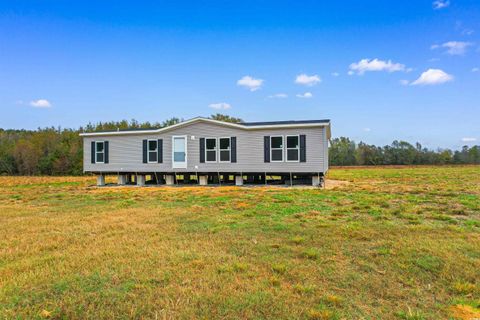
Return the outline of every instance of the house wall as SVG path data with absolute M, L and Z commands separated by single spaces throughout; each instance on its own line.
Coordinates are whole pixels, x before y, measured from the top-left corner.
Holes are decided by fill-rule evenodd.
M 326 172 L 329 163 L 325 153 L 327 141 L 325 127 L 254 130 L 244 130 L 210 123 L 201 122 L 157 134 L 144 134 L 112 135 L 84 137 L 84 172 L 203 172 Z M 264 162 L 264 136 L 281 135 L 299 135 L 306 134 L 306 162 Z M 200 143 L 199 139 L 203 137 L 237 137 L 237 163 L 200 163 Z M 187 159 L 188 165 L 186 169 L 172 169 L 172 136 L 187 135 Z M 163 163 L 143 163 L 142 139 L 163 139 Z M 91 141 L 103 141 L 109 141 L 109 164 L 91 164 Z

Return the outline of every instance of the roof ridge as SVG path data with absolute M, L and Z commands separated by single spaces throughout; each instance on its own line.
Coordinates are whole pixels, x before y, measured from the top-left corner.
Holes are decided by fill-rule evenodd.
M 158 128 L 133 128 L 118 130 L 86 132 L 80 133 L 81 136 L 89 136 L 107 134 L 111 135 L 120 134 L 126 134 L 129 132 L 141 132 L 143 131 L 153 133 L 161 132 L 172 129 L 199 121 L 206 121 L 239 128 L 246 130 L 252 130 L 261 129 L 278 126 L 278 127 L 299 126 L 303 125 L 308 126 L 313 126 L 316 124 L 329 126 L 331 121 L 327 119 L 323 120 L 288 120 L 282 121 L 260 122 L 245 122 L 237 123 L 212 119 L 210 118 L 196 117 L 169 126 Z

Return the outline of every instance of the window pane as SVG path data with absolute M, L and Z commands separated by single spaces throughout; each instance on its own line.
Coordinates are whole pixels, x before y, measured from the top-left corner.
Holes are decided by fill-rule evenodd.
M 151 152 L 149 152 L 149 162 L 157 162 L 157 152 L 155 151 Z
M 155 140 L 152 140 L 148 141 L 148 147 L 149 151 L 153 151 L 157 149 L 157 141 Z
M 221 138 L 220 141 L 220 149 L 229 149 L 230 147 L 230 138 Z
M 185 152 L 185 138 L 174 138 L 174 151 L 177 152 Z
M 96 156 L 96 162 L 104 162 L 104 154 L 102 153 L 97 153 Z
M 230 151 L 220 151 L 220 161 L 230 161 Z
M 206 160 L 209 161 L 216 161 L 216 151 L 207 151 L 206 154 Z
M 282 148 L 283 146 L 283 137 L 272 137 L 271 140 L 271 148 Z
M 102 142 L 97 142 L 96 145 L 96 151 L 99 152 L 103 152 L 104 148 L 104 143 Z
M 174 161 L 177 162 L 185 162 L 185 152 L 174 152 Z
M 291 149 L 287 150 L 287 160 L 292 161 L 298 161 L 299 157 L 298 156 L 298 149 Z
M 283 159 L 283 150 L 272 150 L 272 161 L 282 161 Z
M 298 148 L 298 147 L 299 141 L 298 143 L 299 137 L 297 136 L 288 136 L 287 139 L 287 148 Z
M 216 147 L 216 139 L 206 139 L 206 148 L 212 150 L 210 149 L 215 149 Z

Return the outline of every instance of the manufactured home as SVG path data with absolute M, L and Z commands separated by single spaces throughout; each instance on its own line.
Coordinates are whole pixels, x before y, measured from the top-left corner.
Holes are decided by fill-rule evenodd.
M 241 185 L 245 183 L 280 183 L 284 184 L 307 183 L 317 186 L 321 185 L 328 170 L 328 142 L 330 138 L 330 120 L 318 120 L 232 123 L 199 117 L 159 129 L 124 130 L 82 133 L 84 148 L 84 172 L 98 174 L 97 185 L 105 185 L 105 175 L 118 175 L 118 184 L 160 184 L 197 183 L 201 185 L 212 183 Z

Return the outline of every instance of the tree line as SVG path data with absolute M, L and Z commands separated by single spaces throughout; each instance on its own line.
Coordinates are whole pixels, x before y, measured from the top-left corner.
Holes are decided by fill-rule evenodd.
M 90 123 L 77 129 L 49 128 L 30 130 L 0 129 L 0 175 L 81 175 L 83 171 L 83 143 L 79 133 L 132 129 L 160 128 L 178 123 L 183 120 L 176 118 L 172 118 L 165 121 L 152 123 L 124 120 L 120 121 L 102 122 L 94 124 Z M 469 147 L 465 145 L 461 150 L 453 151 L 448 149 L 438 150 L 431 150 L 423 148 L 418 142 L 415 146 L 405 141 L 395 141 L 390 145 L 382 147 L 371 145 L 361 142 L 357 144 L 348 138 L 340 137 L 331 140 L 329 151 L 330 165 L 340 165 L 344 166 L 355 165 L 385 165 L 438 164 L 480 164 L 480 146 Z M 217 120 L 233 122 L 242 122 L 242 119 L 219 114 L 209 117 Z
M 331 139 L 329 150 L 329 156 L 330 164 L 340 166 L 363 165 L 419 165 L 464 164 L 480 164 L 480 146 L 463 146 L 461 150 L 453 151 L 449 149 L 444 149 L 432 150 L 425 148 L 418 142 L 414 145 L 404 141 L 393 141 L 391 145 L 381 146 L 370 145 L 364 142 L 356 143 L 348 138 L 343 137 Z

